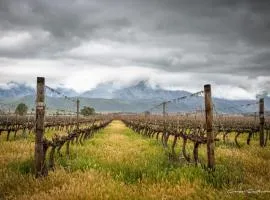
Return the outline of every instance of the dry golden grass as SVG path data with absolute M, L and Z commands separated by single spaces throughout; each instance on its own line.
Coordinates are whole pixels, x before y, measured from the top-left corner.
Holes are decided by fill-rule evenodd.
M 34 144 L 34 143 L 27 140 L 19 140 L 17 141 L 8 141 L 6 142 L 0 141 L 0 166 L 3 167 L 5 166 L 9 163 L 13 161 L 21 161 L 29 158 L 33 154 Z
M 123 183 L 114 180 L 108 175 L 91 170 L 83 173 L 79 172 L 75 172 L 71 175 L 67 175 L 65 171 L 59 169 L 54 175 L 42 181 L 42 185 L 40 184 L 36 182 L 31 186 L 37 188 L 30 192 L 26 192 L 19 196 L 15 196 L 14 199 L 64 199 L 132 199 L 176 199 L 183 199 L 193 192 L 192 186 L 188 183 L 184 183 L 173 187 L 168 187 L 167 183 L 159 183 L 150 185 L 143 183 L 131 185 L 127 185 Z M 60 179 L 62 181 L 62 185 L 44 189 L 42 186 L 43 184 L 46 185 L 54 184 L 54 182 L 59 182 Z M 68 179 L 68 181 L 64 180 Z
M 50 172 L 48 177 L 36 180 L 30 172 L 34 147 L 33 137 L 6 142 L 1 135 L 0 148 L 0 199 L 76 199 L 270 199 L 270 194 L 246 194 L 228 193 L 228 191 L 253 189 L 258 190 L 270 190 L 270 151 L 269 147 L 263 149 L 255 144 L 251 146 L 244 145 L 241 149 L 220 144 L 216 149 L 217 172 L 212 176 L 199 167 L 191 166 L 170 162 L 161 145 L 153 139 L 144 138 L 136 134 L 119 121 L 113 121 L 108 127 L 98 133 L 91 139 L 87 141 L 82 145 L 71 145 L 71 158 L 57 157 L 56 162 L 57 166 L 55 172 Z M 200 148 L 200 157 L 205 156 L 205 145 Z M 178 152 L 181 145 L 178 144 Z

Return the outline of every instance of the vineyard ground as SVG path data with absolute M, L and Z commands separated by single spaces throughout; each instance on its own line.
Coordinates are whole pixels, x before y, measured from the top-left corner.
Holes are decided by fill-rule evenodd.
M 0 199 L 117 199 L 248 199 L 270 199 L 270 193 L 260 193 L 252 194 L 234 193 L 233 191 L 253 190 L 270 191 L 270 150 L 269 146 L 263 149 L 258 146 L 257 138 L 253 140 L 251 146 L 243 145 L 240 149 L 233 145 L 226 145 L 221 142 L 217 143 L 216 154 L 217 169 L 213 174 L 209 174 L 200 167 L 196 167 L 183 162 L 176 162 L 168 159 L 168 155 L 160 143 L 153 139 L 146 138 L 135 133 L 129 129 L 120 121 L 113 121 L 108 127 L 95 134 L 94 138 L 87 141 L 82 145 L 72 145 L 70 159 L 66 158 L 64 154 L 56 158 L 56 168 L 54 172 L 50 172 L 48 177 L 36 180 L 31 172 L 33 159 L 34 139 L 33 135 L 26 139 L 19 135 L 15 140 L 5 141 L 5 134 L 0 137 Z M 206 146 L 202 146 L 199 151 L 200 157 L 204 159 Z M 180 152 L 181 145 L 179 142 L 177 152 Z M 244 138 L 240 138 L 241 143 L 245 143 Z M 46 135 L 51 136 L 51 131 Z M 190 147 L 189 152 L 193 153 Z

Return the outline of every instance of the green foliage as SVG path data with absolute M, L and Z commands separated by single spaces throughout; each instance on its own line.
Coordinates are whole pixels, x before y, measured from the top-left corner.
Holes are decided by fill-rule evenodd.
M 28 109 L 27 105 L 23 103 L 22 103 L 18 104 L 18 106 L 16 108 L 15 113 L 20 115 L 21 116 L 25 115 L 27 113 Z
M 27 159 L 23 161 L 14 161 L 8 164 L 8 165 L 12 170 L 20 172 L 22 174 L 26 174 L 34 172 L 34 164 L 33 166 L 34 160 L 32 158 L 28 158 L 30 159 Z
M 81 114 L 85 116 L 89 116 L 95 114 L 95 109 L 91 107 L 84 106 L 82 110 L 81 108 Z
M 240 163 L 238 168 L 233 168 L 233 171 L 231 166 L 219 165 L 217 165 L 215 171 L 212 172 L 210 171 L 207 173 L 205 170 L 203 174 L 202 172 L 202 177 L 206 184 L 209 184 L 216 188 L 220 189 L 228 187 L 232 187 L 242 183 L 244 180 L 243 168 L 242 167 Z

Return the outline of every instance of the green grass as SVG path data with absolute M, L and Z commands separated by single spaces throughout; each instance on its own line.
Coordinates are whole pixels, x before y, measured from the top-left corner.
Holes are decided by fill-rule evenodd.
M 0 198 L 9 199 L 269 199 L 270 194 L 264 193 L 252 194 L 228 193 L 228 191 L 253 189 L 258 190 L 270 190 L 270 150 L 269 146 L 263 149 L 258 146 L 256 137 L 251 146 L 243 145 L 240 149 L 234 146 L 225 144 L 221 141 L 217 143 L 216 154 L 216 168 L 214 172 L 209 172 L 200 166 L 196 167 L 182 160 L 178 162 L 170 160 L 159 141 L 141 136 L 126 127 L 119 121 L 113 121 L 108 127 L 102 130 L 82 145 L 71 145 L 69 160 L 65 155 L 56 157 L 56 170 L 43 179 L 37 180 L 33 177 L 33 137 L 8 142 L 0 140 Z M 202 145 L 199 150 L 199 158 L 205 162 L 206 146 Z M 187 148 L 191 156 L 193 143 L 189 143 Z M 179 155 L 182 142 L 178 142 L 176 150 Z M 241 143 L 245 144 L 245 136 L 238 138 Z M 47 136 L 51 136 L 53 132 L 47 132 Z

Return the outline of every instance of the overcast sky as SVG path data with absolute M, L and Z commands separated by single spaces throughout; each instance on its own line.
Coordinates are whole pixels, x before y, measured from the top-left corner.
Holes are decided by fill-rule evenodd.
M 257 93 L 264 91 L 270 91 L 270 1 L 264 0 L 112 0 L 0 0 L 0 84 L 3 85 L 10 81 L 24 82 L 34 84 L 37 76 L 45 76 L 47 84 L 54 86 L 62 84 L 80 91 L 88 90 L 103 82 L 114 81 L 122 85 L 128 85 L 140 80 L 148 80 L 153 85 L 158 84 L 163 88 L 180 89 L 196 92 L 203 88 L 203 84 L 208 83 L 213 84 L 213 95 L 233 99 L 254 98 Z

